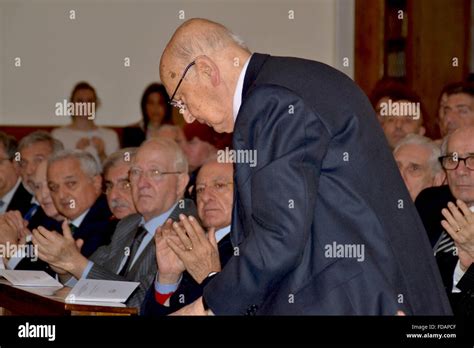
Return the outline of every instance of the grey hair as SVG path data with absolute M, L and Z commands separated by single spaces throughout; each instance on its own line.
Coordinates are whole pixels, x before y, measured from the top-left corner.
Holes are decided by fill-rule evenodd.
M 173 155 L 174 159 L 174 166 L 175 170 L 184 173 L 188 173 L 188 162 L 186 157 L 180 146 L 174 141 L 169 139 L 163 138 L 152 138 L 142 143 L 141 147 L 147 144 L 151 143 L 155 143 L 164 148 L 171 151 Z
M 0 131 L 0 144 L 2 144 L 4 148 L 6 154 L 9 160 L 13 160 L 17 151 L 18 145 L 17 140 L 12 136 L 2 131 Z
M 137 147 L 127 147 L 129 148 L 124 148 L 117 151 L 113 153 L 105 159 L 102 165 L 103 167 L 103 175 L 106 176 L 108 172 L 111 168 L 123 163 L 130 165 L 138 149 Z
M 101 165 L 93 155 L 87 151 L 74 149 L 76 150 L 66 150 L 60 151 L 52 155 L 48 160 L 48 166 L 56 162 L 68 159 L 75 159 L 79 161 L 81 169 L 85 174 L 92 178 L 93 177 L 101 174 Z
M 416 134 L 408 134 L 396 144 L 396 146 L 393 151 L 394 155 L 402 146 L 409 145 L 418 145 L 423 147 L 430 151 L 430 156 L 428 162 L 432 170 L 433 174 L 436 174 L 442 172 L 442 168 L 440 163 L 438 159 L 441 155 L 441 149 L 434 141 L 427 137 Z
M 42 130 L 38 130 L 31 133 L 22 138 L 18 146 L 18 150 L 20 151 L 25 148 L 39 142 L 48 142 L 50 145 L 54 153 L 64 150 L 64 146 L 63 146 L 62 142 L 52 137 L 50 133 Z
M 449 140 L 452 133 L 450 134 L 448 134 L 443 138 L 441 146 L 441 152 L 442 156 L 448 155 L 447 154 L 447 149 Z

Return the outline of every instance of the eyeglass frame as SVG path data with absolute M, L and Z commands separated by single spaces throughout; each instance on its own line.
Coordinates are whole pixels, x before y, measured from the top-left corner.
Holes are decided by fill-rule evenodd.
M 472 171 L 474 171 L 474 168 L 471 169 L 468 165 L 467 167 L 467 159 L 472 158 L 474 158 L 474 154 L 472 154 L 466 157 L 457 157 L 457 160 L 454 162 L 457 162 L 457 164 L 455 168 L 447 169 L 443 164 L 443 159 L 453 157 L 453 155 L 446 155 L 438 157 L 438 159 L 443 169 L 448 170 L 456 170 L 459 166 L 460 162 L 463 161 L 466 168 Z
M 155 180 L 159 179 L 164 175 L 176 174 L 180 174 L 184 173 L 181 171 L 167 172 L 163 172 L 158 169 L 151 169 L 147 170 L 138 170 L 142 173 L 151 172 L 153 171 L 158 172 L 161 174 L 157 177 L 151 177 L 148 175 L 147 174 L 147 178 L 150 177 L 150 179 Z M 129 171 L 128 175 L 129 179 L 128 179 L 131 184 L 132 182 L 131 174 L 132 170 L 137 169 L 135 168 L 131 168 Z M 142 175 L 141 173 L 140 175 Z
M 204 192 L 208 187 L 212 187 L 212 191 L 215 192 L 215 185 L 217 184 L 221 184 L 225 186 L 226 189 L 229 185 L 233 185 L 234 183 L 233 181 L 227 182 L 219 182 L 215 181 L 214 183 L 213 181 L 213 185 L 203 184 L 197 184 L 194 186 L 194 190 L 196 194 L 196 196 L 204 193 Z M 200 193 L 198 191 L 199 187 L 200 188 L 204 187 L 204 191 Z
M 196 64 L 195 60 L 192 61 L 192 62 L 187 65 L 170 99 L 169 104 L 173 107 L 177 107 L 180 111 L 186 108 L 186 107 L 181 101 L 175 100 L 174 99 L 175 96 L 181 84 L 184 79 L 187 72 L 192 66 Z
M 115 184 L 111 182 L 105 182 L 103 188 L 103 193 L 107 195 L 115 188 L 117 188 L 121 191 L 123 192 L 127 192 L 131 190 L 131 184 L 129 180 L 130 179 L 121 179 Z

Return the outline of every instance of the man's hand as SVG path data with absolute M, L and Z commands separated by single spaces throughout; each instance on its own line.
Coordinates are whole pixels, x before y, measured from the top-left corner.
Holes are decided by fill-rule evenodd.
M 218 249 L 215 234 L 215 229 L 212 228 L 208 233 L 209 239 L 206 235 L 204 231 L 195 218 L 180 214 L 181 223 L 173 223 L 173 230 L 175 231 L 184 247 L 184 249 L 177 244 L 174 240 L 168 237 L 166 239 L 171 249 L 176 253 L 183 263 L 188 273 L 200 284 L 212 272 L 219 272 L 221 268 Z
M 173 313 L 170 314 L 170 316 L 187 316 L 198 315 L 202 316 L 209 315 L 207 316 L 214 315 L 212 311 L 210 310 L 205 311 L 202 301 L 202 297 L 201 297 L 197 299 L 197 300 L 190 304 Z
M 28 222 L 24 219 L 19 211 L 9 211 L 0 216 L 0 244 L 5 244 L 7 243 L 16 245 L 17 244 L 25 244 L 26 240 L 26 235 L 30 233 L 27 228 Z
M 177 282 L 185 268 L 184 264 L 174 251 L 170 247 L 167 242 L 168 238 L 174 241 L 178 246 L 184 250 L 179 238 L 172 228 L 172 220 L 168 219 L 165 224 L 157 229 L 155 234 L 156 256 L 158 271 L 158 282 L 162 284 L 173 284 Z
M 457 199 L 457 206 L 452 203 L 448 203 L 448 209 L 443 209 L 442 213 L 445 218 L 441 223 L 445 230 L 450 235 L 457 245 L 458 249 L 463 249 L 472 258 L 474 258 L 474 214 L 463 201 Z
M 62 224 L 63 235 L 60 234 L 54 231 L 49 231 L 41 226 L 33 230 L 32 242 L 38 247 L 38 255 L 40 259 L 48 263 L 53 267 L 57 269 L 61 269 L 72 274 L 76 278 L 80 278 L 88 262 L 87 258 L 81 255 L 80 251 L 83 241 L 81 240 L 75 241 L 73 237 L 67 221 L 65 220 Z

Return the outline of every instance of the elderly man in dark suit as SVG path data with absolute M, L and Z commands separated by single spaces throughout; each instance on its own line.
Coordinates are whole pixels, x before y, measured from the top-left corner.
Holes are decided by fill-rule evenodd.
M 202 229 L 196 232 L 202 234 L 203 239 L 212 240 L 212 248 L 218 254 L 221 265 L 225 265 L 233 254 L 233 249 L 230 239 L 231 220 L 233 201 L 233 168 L 231 163 L 219 163 L 215 158 L 204 163 L 198 172 L 194 189 L 196 193 L 198 216 L 203 226 L 208 232 L 207 238 Z M 166 241 L 166 236 L 173 235 L 173 228 L 170 220 L 155 236 L 158 271 L 156 282 L 149 289 L 142 307 L 142 315 L 156 316 L 169 314 L 194 301 L 201 296 L 207 274 L 195 273 L 195 269 L 186 270 L 187 259 L 181 261 L 179 255 L 183 253 L 176 254 Z M 182 244 L 180 240 L 175 238 L 178 244 Z
M 277 57 L 249 52 L 238 38 L 221 25 L 203 19 L 191 19 L 179 27 L 166 47 L 160 62 L 160 76 L 175 106 L 179 108 L 187 122 L 198 121 L 207 123 L 219 132 L 233 132 L 233 152 L 229 151 L 222 157 L 235 163 L 235 193 L 231 238 L 238 252 L 221 271 L 209 268 L 209 277 L 213 277 L 204 290 L 203 297 L 181 310 L 180 314 L 246 314 L 395 315 L 399 310 L 409 315 L 448 315 L 452 313 L 426 234 L 401 178 L 386 141 L 366 96 L 347 76 L 324 64 L 302 59 Z M 194 252 L 192 245 L 187 245 L 190 254 Z
M 162 139 L 151 139 L 142 144 L 129 166 L 129 178 L 131 186 L 131 192 L 138 214 L 131 214 L 120 221 L 113 235 L 111 243 L 96 250 L 89 259 L 81 255 L 73 240 L 67 224 L 62 225 L 66 232 L 64 237 L 39 227 L 38 230 L 33 231 L 34 241 L 38 246 L 39 258 L 51 264 L 61 275 L 61 280 L 68 285 L 74 285 L 74 279 L 81 278 L 126 281 L 136 281 L 140 283 L 138 288 L 127 301 L 127 305 L 139 307 L 144 298 L 146 291 L 152 282 L 156 274 L 155 247 L 153 240 L 156 229 L 168 219 L 177 220 L 180 214 L 195 215 L 195 207 L 192 201 L 182 199 L 184 191 L 189 179 L 187 172 L 187 161 L 182 151 L 174 141 Z

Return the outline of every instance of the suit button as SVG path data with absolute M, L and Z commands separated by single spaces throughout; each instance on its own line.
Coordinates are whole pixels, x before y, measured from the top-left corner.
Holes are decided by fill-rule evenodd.
M 247 308 L 246 315 L 249 316 L 255 316 L 258 308 L 258 306 L 254 304 L 252 305 L 251 305 Z

